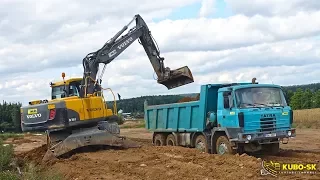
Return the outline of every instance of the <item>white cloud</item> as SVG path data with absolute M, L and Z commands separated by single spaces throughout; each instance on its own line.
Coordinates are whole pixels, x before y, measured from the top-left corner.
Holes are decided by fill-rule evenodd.
M 172 69 L 187 65 L 191 70 L 195 79 L 194 83 L 168 91 L 163 85 L 158 84 L 154 78 L 155 74 L 142 46 L 138 42 L 134 42 L 127 50 L 111 63 L 107 65 L 103 80 L 104 87 L 110 87 L 124 98 L 144 95 L 159 94 L 170 94 L 190 92 L 198 92 L 201 84 L 243 81 L 250 81 L 252 77 L 257 77 L 259 82 L 275 83 L 283 85 L 318 82 L 320 63 L 320 40 L 313 37 L 320 33 L 320 12 L 310 8 L 291 10 L 290 16 L 283 10 L 274 11 L 272 2 L 265 4 L 265 9 L 270 9 L 272 17 L 261 15 L 267 15 L 255 5 L 256 0 L 250 8 L 260 13 L 255 13 L 260 15 L 252 16 L 247 12 L 238 8 L 235 12 L 244 13 L 234 15 L 228 18 L 218 19 L 199 18 L 179 20 L 165 20 L 155 23 L 152 18 L 166 17 L 173 9 L 196 2 L 202 3 L 208 7 L 212 7 L 212 3 L 194 0 L 154 1 L 139 0 L 139 2 L 118 5 L 118 1 L 107 1 L 92 3 L 85 1 L 70 1 L 67 6 L 62 6 L 62 1 L 43 1 L 32 4 L 24 1 L 6 1 L 0 2 L 0 74 L 2 78 L 0 85 L 0 100 L 27 102 L 34 99 L 50 98 L 49 81 L 61 80 L 61 72 L 65 72 L 68 77 L 82 77 L 82 60 L 87 54 L 100 48 L 109 39 L 125 25 L 129 22 L 135 13 L 139 12 L 148 24 L 150 30 L 158 44 L 162 55 L 165 59 L 164 63 Z M 201 8 L 202 15 L 206 16 L 209 9 Z M 238 5 L 230 1 L 233 9 Z M 12 7 L 9 14 L 8 7 Z M 280 1 L 280 10 L 283 5 Z
M 199 14 L 200 17 L 205 17 L 209 15 L 214 12 L 215 8 L 215 4 L 216 0 L 202 0 L 201 5 L 200 11 Z

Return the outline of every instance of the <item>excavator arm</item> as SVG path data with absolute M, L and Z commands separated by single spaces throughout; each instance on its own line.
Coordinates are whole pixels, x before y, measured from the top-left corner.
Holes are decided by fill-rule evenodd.
M 84 75 L 82 85 L 84 85 L 87 78 L 89 76 L 97 82 L 102 80 L 96 78 L 99 68 L 99 64 L 102 63 L 106 65 L 113 61 L 117 57 L 136 40 L 138 39 L 142 45 L 151 63 L 154 70 L 158 77 L 157 82 L 165 86 L 169 89 L 175 88 L 187 84 L 194 82 L 193 77 L 191 72 L 187 66 L 182 67 L 175 70 L 170 70 L 170 68 L 164 66 L 164 58 L 160 56 L 160 52 L 145 22 L 138 13 L 127 25 L 122 28 L 117 34 L 104 44 L 102 48 L 95 52 L 90 53 L 83 59 Z M 85 92 L 90 94 L 94 92 L 96 87 L 96 84 L 87 81 L 87 86 L 82 86 L 87 88 Z M 120 35 L 127 30 L 129 25 L 135 21 L 136 22 L 136 26 L 130 29 L 128 33 L 122 36 Z

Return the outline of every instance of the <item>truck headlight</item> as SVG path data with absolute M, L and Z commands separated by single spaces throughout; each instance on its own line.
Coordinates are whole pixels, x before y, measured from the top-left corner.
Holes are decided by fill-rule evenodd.
M 247 137 L 247 141 L 248 139 L 250 141 L 252 137 L 250 136 L 252 135 L 247 135 L 246 139 Z
M 293 134 L 291 133 L 293 132 L 289 131 L 287 132 L 288 136 L 291 136 Z

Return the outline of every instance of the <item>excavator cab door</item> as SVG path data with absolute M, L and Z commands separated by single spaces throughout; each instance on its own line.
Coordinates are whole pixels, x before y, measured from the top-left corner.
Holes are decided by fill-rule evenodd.
M 194 82 L 194 79 L 192 74 L 188 66 L 186 66 L 173 70 L 166 71 L 166 75 L 165 73 L 164 79 L 158 79 L 158 83 L 163 85 L 167 87 L 168 89 L 172 89 L 178 87 Z

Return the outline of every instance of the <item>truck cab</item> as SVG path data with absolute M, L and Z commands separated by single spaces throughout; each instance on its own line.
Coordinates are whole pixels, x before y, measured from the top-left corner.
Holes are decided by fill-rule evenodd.
M 291 109 L 286 102 L 285 96 L 280 86 L 267 84 L 240 84 L 222 88 L 218 90 L 218 96 L 217 111 L 210 113 L 209 122 L 215 126 L 215 130 L 220 129 L 224 129 L 230 142 L 235 146 L 237 146 L 243 150 L 248 151 L 252 151 L 265 150 L 271 152 L 277 152 L 279 149 L 279 140 L 283 140 L 283 138 L 293 137 L 295 134 L 295 129 L 292 129 L 293 118 L 293 114 Z
M 222 154 L 229 153 L 233 154 L 235 153 L 264 151 L 268 153 L 274 154 L 278 153 L 280 142 L 287 143 L 290 138 L 295 136 L 295 130 L 292 126 L 293 120 L 293 114 L 291 109 L 288 105 L 281 87 L 273 84 L 259 84 L 254 81 L 249 83 L 213 84 L 206 84 L 201 86 L 200 93 L 200 99 L 197 101 L 151 106 L 145 105 L 145 116 L 147 129 L 154 132 L 153 141 L 155 145 L 174 145 L 194 147 L 206 152 Z

